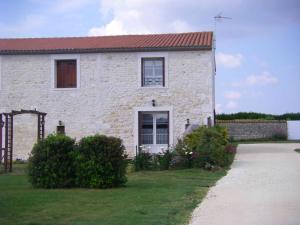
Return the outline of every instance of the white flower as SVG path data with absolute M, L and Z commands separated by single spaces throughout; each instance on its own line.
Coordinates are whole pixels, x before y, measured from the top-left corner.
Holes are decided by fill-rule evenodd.
M 189 152 L 190 155 L 194 154 L 192 153 L 194 152 Z

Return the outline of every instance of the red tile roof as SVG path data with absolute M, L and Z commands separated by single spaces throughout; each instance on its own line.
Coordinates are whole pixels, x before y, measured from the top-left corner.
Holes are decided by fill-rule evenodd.
M 23 54 L 46 53 L 59 53 L 92 52 L 114 52 L 137 51 L 153 51 L 176 50 L 203 50 L 212 48 L 212 32 L 194 32 L 190 33 L 162 34 L 136 35 L 105 36 L 89 37 L 74 37 L 52 38 L 29 38 L 7 39 L 0 39 L 0 54 Z

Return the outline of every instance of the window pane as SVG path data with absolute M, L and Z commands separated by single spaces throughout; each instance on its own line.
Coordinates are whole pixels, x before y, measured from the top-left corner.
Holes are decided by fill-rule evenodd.
M 163 65 L 163 63 L 161 59 L 157 59 L 159 60 L 154 61 L 154 66 L 158 67 L 162 67 Z
M 163 84 L 163 58 L 158 58 L 160 59 L 144 59 L 143 62 L 143 86 L 158 86 L 158 85 L 162 86 Z
M 164 114 L 157 114 L 156 117 L 156 143 L 159 144 L 168 144 L 168 137 L 169 133 L 168 128 L 169 130 L 169 125 L 168 114 L 166 113 L 162 113 Z
M 142 118 L 141 119 L 141 143 L 142 145 L 147 144 L 153 144 L 153 115 L 151 114 L 141 114 Z

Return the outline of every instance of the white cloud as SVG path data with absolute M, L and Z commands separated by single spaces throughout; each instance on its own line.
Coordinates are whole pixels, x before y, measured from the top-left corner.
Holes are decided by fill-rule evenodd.
M 220 52 L 221 53 L 217 53 L 216 56 L 217 65 L 219 65 L 223 66 L 227 68 L 236 68 L 242 65 L 243 55 L 241 54 L 228 54 Z
M 260 74 L 256 75 L 255 74 L 247 76 L 245 79 L 239 82 L 233 84 L 233 86 L 237 87 L 248 86 L 261 85 L 259 86 L 265 85 L 269 85 L 278 83 L 279 80 L 273 75 L 270 72 L 266 71 L 265 71 Z
M 125 34 L 129 33 L 125 30 L 122 22 L 118 20 L 113 20 L 108 24 L 104 26 L 100 27 L 94 27 L 90 29 L 88 34 L 89 36 L 106 35 L 114 35 L 121 34 Z
M 260 84 L 262 85 L 269 84 L 273 84 L 278 82 L 278 79 L 272 75 L 268 72 L 263 72 L 262 74 L 258 75 L 251 75 L 246 78 L 246 83 L 250 85 Z
M 241 93 L 236 91 L 228 91 L 224 93 L 224 97 L 231 100 L 236 100 L 240 98 L 241 97 Z
M 100 12 L 103 20 L 108 20 L 105 24 L 98 27 L 92 27 L 87 33 L 92 36 L 99 35 L 133 34 L 161 33 L 172 32 L 185 32 L 199 30 L 199 28 L 194 27 L 182 18 L 178 18 L 179 15 L 171 15 L 170 10 L 170 6 L 173 10 L 180 7 L 179 3 L 169 0 L 155 0 L 149 1 L 127 0 L 117 0 L 113 1 L 109 0 L 103 0 L 101 3 L 101 7 Z M 193 7 L 193 2 L 189 0 L 189 7 Z
M 237 108 L 238 106 L 237 102 L 233 101 L 229 101 L 226 105 L 226 108 L 230 110 L 233 110 Z
M 171 24 L 171 26 L 175 33 L 176 32 L 185 32 L 192 31 L 194 28 L 190 25 L 188 24 L 184 21 L 178 19 L 174 21 Z

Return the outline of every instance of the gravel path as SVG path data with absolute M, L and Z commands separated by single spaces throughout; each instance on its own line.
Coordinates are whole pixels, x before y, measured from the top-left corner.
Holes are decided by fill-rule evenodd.
M 300 225 L 300 154 L 294 151 L 295 148 L 300 148 L 300 144 L 245 144 L 239 145 L 237 154 L 231 170 L 215 186 L 211 188 L 205 200 L 197 207 L 193 213 L 190 225 Z

